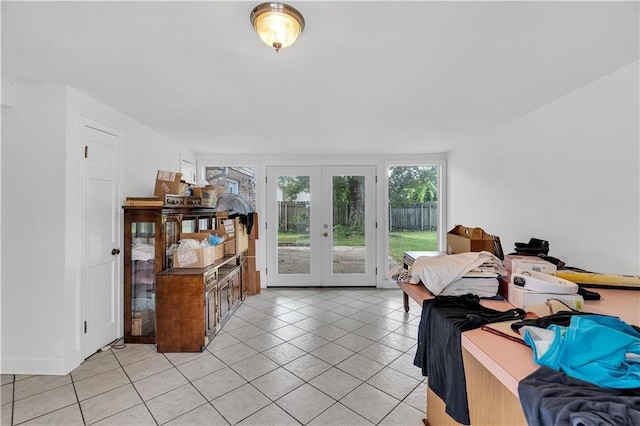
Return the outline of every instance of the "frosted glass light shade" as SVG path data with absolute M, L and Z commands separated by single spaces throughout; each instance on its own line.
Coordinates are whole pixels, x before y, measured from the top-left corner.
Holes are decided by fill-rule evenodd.
M 303 30 L 305 24 L 304 19 L 300 13 L 292 7 L 281 3 L 263 3 L 254 8 L 251 14 L 251 21 L 256 31 L 265 44 L 274 47 L 277 53 L 281 49 L 289 46 L 294 43 Z

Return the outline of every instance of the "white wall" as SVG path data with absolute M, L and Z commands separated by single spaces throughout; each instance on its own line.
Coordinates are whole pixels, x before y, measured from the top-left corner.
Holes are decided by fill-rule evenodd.
M 82 125 L 87 119 L 118 131 L 123 137 L 123 179 L 124 195 L 152 196 L 156 169 L 180 170 L 180 156 L 193 154 L 140 124 L 77 90 L 61 86 L 15 85 L 11 106 L 2 107 L 2 318 L 1 372 L 6 373 L 33 374 L 66 374 L 82 362 L 82 250 L 83 235 L 81 162 L 82 156 Z
M 640 274 L 639 104 L 638 61 L 614 72 L 508 124 L 477 141 L 476 145 L 453 151 L 448 155 L 448 229 L 457 224 L 481 227 L 490 233 L 500 236 L 505 253 L 513 252 L 515 241 L 527 242 L 531 236 L 550 241 L 550 255 L 564 260 L 568 265 L 605 273 Z
M 64 366 L 65 347 L 64 332 L 64 315 L 70 304 L 63 292 L 64 260 L 65 132 L 66 99 L 64 87 L 41 87 L 25 86 L 16 89 L 14 107 L 2 107 L 2 304 L 2 373 L 7 365 L 13 365 L 16 372 L 28 371 L 29 365 L 41 365 L 48 373 Z

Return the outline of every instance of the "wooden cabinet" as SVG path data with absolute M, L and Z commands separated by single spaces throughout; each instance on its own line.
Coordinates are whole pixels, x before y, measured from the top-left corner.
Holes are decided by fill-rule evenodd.
M 205 268 L 166 270 L 157 275 L 157 291 L 156 308 L 157 328 L 156 343 L 158 352 L 198 352 L 203 350 L 240 304 L 241 284 L 240 266 L 236 265 L 236 256 L 229 256 Z
M 195 206 L 176 206 L 144 207 L 124 206 L 124 343 L 156 343 L 156 304 L 157 298 L 155 277 L 162 271 L 172 267 L 171 247 L 178 243 L 181 233 L 213 229 L 216 225 L 214 208 Z
M 238 238 L 225 241 L 225 256 L 206 268 L 173 268 L 172 253 L 183 234 L 215 229 L 217 224 L 214 209 L 200 206 L 172 206 L 159 207 L 124 207 L 125 246 L 124 255 L 124 327 L 126 343 L 156 343 L 158 352 L 201 352 L 229 318 L 246 296 L 246 249 L 238 254 Z
M 217 299 L 218 295 L 216 286 L 205 290 L 205 333 L 206 337 L 215 335 L 219 329 L 219 320 L 218 303 Z M 205 342 L 206 345 L 206 339 Z

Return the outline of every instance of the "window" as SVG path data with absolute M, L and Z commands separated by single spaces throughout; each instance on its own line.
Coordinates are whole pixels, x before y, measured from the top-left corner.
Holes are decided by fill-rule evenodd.
M 428 165 L 395 165 L 389 166 L 387 171 L 388 183 L 388 226 L 389 268 L 402 264 L 403 252 L 408 251 L 437 251 L 439 246 L 439 227 L 441 215 L 440 202 L 440 165 Z
M 224 188 L 227 192 L 239 195 L 246 200 L 249 204 L 255 208 L 256 204 L 256 176 L 254 167 L 216 166 L 206 166 L 204 179 L 211 185 Z
M 238 182 L 233 180 L 227 179 L 226 182 L 226 188 L 228 193 L 237 194 L 239 194 L 239 186 Z

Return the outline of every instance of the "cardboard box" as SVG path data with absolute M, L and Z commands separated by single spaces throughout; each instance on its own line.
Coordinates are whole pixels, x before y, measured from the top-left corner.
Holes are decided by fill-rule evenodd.
M 236 231 L 236 224 L 234 220 L 232 219 L 223 219 L 221 222 L 222 227 L 220 229 L 224 231 L 226 235 L 227 235 L 231 238 L 235 237 Z
M 226 236 L 229 241 L 228 245 L 227 254 L 236 254 L 246 250 L 249 248 L 249 238 L 246 232 L 246 227 L 240 222 L 240 218 L 228 219 L 226 217 L 216 214 L 217 218 L 217 228 L 216 233 L 220 236 Z M 231 221 L 226 223 L 228 227 L 225 226 L 225 221 Z M 236 241 L 231 245 L 231 240 Z
M 246 231 L 246 226 L 238 221 L 238 226 L 236 226 L 236 252 L 239 253 L 249 249 L 249 237 Z
M 582 296 L 578 294 L 564 294 L 542 293 L 534 292 L 522 289 L 522 288 L 511 283 L 508 284 L 508 300 L 513 306 L 525 309 L 529 306 L 545 302 L 551 299 L 560 300 L 571 308 L 582 312 L 584 305 L 584 300 Z
M 186 195 L 186 189 L 187 185 L 181 181 L 182 177 L 182 173 L 176 172 L 158 170 L 155 184 L 154 195 L 163 197 L 167 194 Z
M 203 188 L 202 195 L 202 205 L 205 206 L 210 207 L 214 207 L 216 206 L 217 196 L 217 189 L 211 186 L 207 187 Z
M 257 269 L 256 258 L 255 256 L 247 256 L 247 270 L 250 272 L 256 272 Z
M 153 335 L 155 326 L 155 318 L 153 310 L 142 310 L 144 311 L 139 311 L 132 314 L 132 318 L 131 333 L 132 336 L 140 336 Z
M 250 295 L 260 294 L 261 289 L 260 284 L 260 271 L 256 271 L 256 258 L 253 256 L 247 256 L 247 278 L 246 282 L 247 288 L 247 294 Z
M 173 256 L 173 268 L 203 268 L 212 264 L 217 260 L 223 258 L 226 251 L 223 244 L 215 246 L 210 246 L 194 249 L 185 249 L 176 251 Z M 201 233 L 181 233 L 181 239 L 195 239 L 200 241 L 209 237 L 209 232 L 203 232 Z
M 537 256 L 515 255 L 509 254 L 511 255 L 505 255 L 504 264 L 505 267 L 510 274 L 519 270 L 527 270 L 545 273 L 552 275 L 556 275 L 557 270 L 557 266 Z
M 260 294 L 261 290 L 260 277 L 260 271 L 256 271 L 248 274 L 247 285 L 247 292 L 246 290 L 247 295 L 253 295 Z
M 468 252 L 474 252 L 487 251 L 491 253 L 495 253 L 494 248 L 494 238 L 480 228 L 470 228 L 460 225 L 456 225 L 452 230 L 447 233 L 447 254 L 456 254 Z
M 193 196 L 201 198 L 201 205 L 208 207 L 215 207 L 217 198 L 217 191 L 215 187 L 210 185 L 202 187 L 193 187 Z
M 253 222 L 249 236 L 249 239 L 254 240 L 260 239 L 259 238 L 259 217 L 257 212 L 253 212 Z

